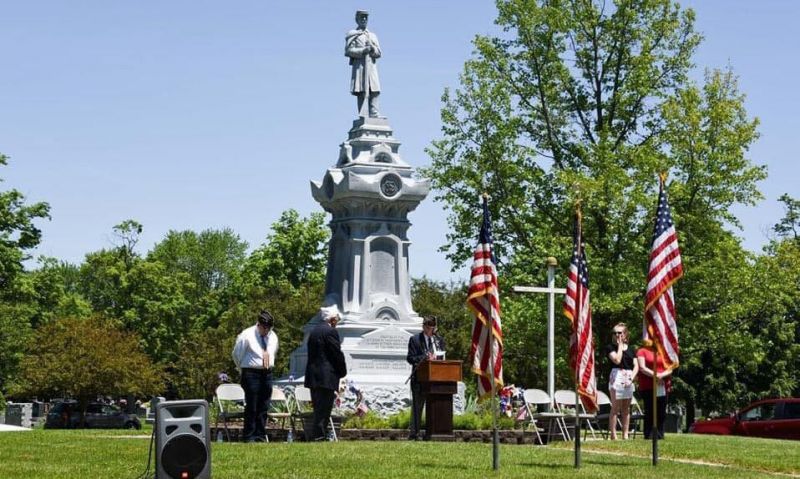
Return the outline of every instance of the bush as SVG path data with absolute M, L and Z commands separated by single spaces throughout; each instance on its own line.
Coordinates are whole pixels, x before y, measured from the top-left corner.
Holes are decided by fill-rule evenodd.
M 479 429 L 478 425 L 479 421 L 479 417 L 475 412 L 471 412 L 460 415 L 455 415 L 453 419 L 453 425 L 454 429 L 461 430 L 474 430 Z
M 343 422 L 343 427 L 349 429 L 408 429 L 411 421 L 411 409 L 406 409 L 383 419 L 372 410 L 362 417 L 350 413 Z M 467 412 L 463 414 L 453 416 L 453 429 L 458 430 L 492 430 L 492 417 L 491 412 L 487 410 L 488 406 L 483 405 L 475 412 Z M 499 429 L 513 430 L 518 425 L 514 419 L 500 414 L 497 425 Z M 421 419 L 423 430 L 425 425 L 425 413 Z
M 407 429 L 410 427 L 411 417 L 411 409 L 407 409 L 386 418 L 391 429 Z M 424 416 L 421 421 L 424 425 Z
M 14 389 L 12 393 L 24 396 L 71 397 L 79 400 L 85 405 L 89 399 L 101 395 L 125 395 L 148 396 L 163 390 L 164 386 L 162 367 L 154 364 L 142 349 L 139 336 L 116 327 L 112 322 L 97 317 L 89 319 L 73 318 L 61 319 L 48 323 L 37 330 L 34 342 L 29 344 L 29 351 L 20 364 L 20 376 L 25 382 Z
M 461 430 L 488 430 L 492 429 L 493 420 L 490 411 L 481 411 L 480 413 L 472 412 L 454 416 L 454 429 Z M 504 415 L 499 415 L 497 422 L 498 429 L 504 429 L 509 430 L 515 428 L 516 424 L 515 420 Z
M 369 411 L 363 416 L 352 415 L 346 418 L 343 424 L 343 428 L 350 429 L 389 429 L 389 421 L 381 417 L 374 412 Z

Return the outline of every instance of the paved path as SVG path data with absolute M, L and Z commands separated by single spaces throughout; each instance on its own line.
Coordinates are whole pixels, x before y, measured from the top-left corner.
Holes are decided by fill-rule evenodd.
M 31 429 L 22 427 L 4 424 L 0 424 L 0 432 L 11 432 L 26 431 L 30 431 Z

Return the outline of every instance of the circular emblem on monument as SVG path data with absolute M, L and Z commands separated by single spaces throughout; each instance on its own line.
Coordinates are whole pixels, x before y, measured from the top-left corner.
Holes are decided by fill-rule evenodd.
M 395 196 L 399 193 L 402 186 L 402 182 L 399 176 L 395 174 L 386 174 L 381 180 L 380 187 L 382 192 L 385 196 L 390 198 Z
M 332 199 L 334 192 L 334 186 L 333 181 L 330 175 L 326 175 L 323 186 L 324 190 L 325 193 L 328 198 L 328 199 Z

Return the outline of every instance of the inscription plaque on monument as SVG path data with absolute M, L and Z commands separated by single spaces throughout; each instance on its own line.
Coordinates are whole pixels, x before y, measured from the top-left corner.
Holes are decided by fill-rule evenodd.
M 356 348 L 356 349 L 361 350 L 371 349 L 381 351 L 399 351 L 406 352 L 409 339 L 412 335 L 405 330 L 400 328 L 390 326 L 365 335 Z

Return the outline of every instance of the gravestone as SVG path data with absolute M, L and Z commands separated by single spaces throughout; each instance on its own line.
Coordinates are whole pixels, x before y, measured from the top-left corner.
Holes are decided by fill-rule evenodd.
M 430 189 L 429 180 L 416 178 L 414 168 L 404 161 L 400 153 L 401 142 L 395 138 L 388 118 L 377 115 L 377 108 L 370 102 L 377 101 L 377 92 L 370 91 L 370 83 L 366 82 L 352 93 L 359 96 L 360 117 L 353 121 L 333 165 L 327 169 L 321 180 L 311 182 L 311 195 L 331 217 L 325 293 L 321 306 L 336 306 L 341 315 L 338 329 L 348 368 L 348 377 L 360 388 L 369 409 L 387 415 L 410 405 L 409 386 L 405 383 L 412 369 L 406 360 L 408 340 L 412 335 L 420 332 L 422 319 L 414 310 L 411 302 L 409 264 L 410 260 L 409 215 L 427 195 Z M 373 33 L 357 29 L 347 33 L 346 54 L 351 57 L 354 80 L 370 76 L 377 58 L 358 60 L 358 52 L 364 52 L 364 45 L 377 40 Z M 309 332 L 321 319 L 317 314 L 304 328 L 304 344 L 293 352 L 290 359 L 291 377 L 302 383 L 307 357 L 306 345 Z M 358 74 L 355 67 L 368 69 Z M 357 48 L 353 41 L 361 41 Z
M 27 428 L 31 428 L 33 425 L 33 403 L 7 403 L 5 423 L 9 425 L 13 425 Z

